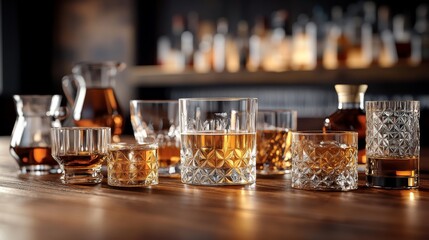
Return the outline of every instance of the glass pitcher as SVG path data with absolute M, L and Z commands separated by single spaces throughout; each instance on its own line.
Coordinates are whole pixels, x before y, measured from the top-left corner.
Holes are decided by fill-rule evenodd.
M 110 127 L 114 141 L 118 140 L 123 131 L 124 119 L 114 89 L 117 73 L 125 69 L 126 65 L 121 62 L 81 62 L 76 64 L 72 70 L 72 75 L 63 76 L 62 83 L 63 90 L 72 110 L 72 119 L 73 125 L 81 127 Z
M 17 162 L 20 168 L 22 174 L 42 175 L 50 173 L 60 173 L 61 171 L 57 163 L 51 155 L 51 146 L 50 129 L 53 127 L 61 127 L 61 120 L 65 118 L 67 112 L 65 108 L 60 106 L 62 97 L 59 95 L 15 95 L 13 96 L 16 107 L 17 116 L 11 137 L 10 148 L 10 153 Z

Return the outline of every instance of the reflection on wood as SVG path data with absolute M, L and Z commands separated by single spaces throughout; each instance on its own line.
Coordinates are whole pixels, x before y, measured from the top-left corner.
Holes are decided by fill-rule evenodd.
M 358 190 L 347 192 L 322 192 L 295 190 L 290 188 L 290 181 L 285 178 L 259 178 L 254 186 L 207 187 L 182 184 L 178 178 L 161 178 L 158 185 L 151 188 L 111 188 L 105 182 L 95 186 L 73 185 L 62 185 L 57 175 L 33 177 L 16 175 L 17 167 L 8 153 L 8 138 L 0 138 L 0 202 L 1 236 L 7 239 L 55 239 L 59 238 L 72 239 L 135 239 L 150 238 L 219 239 L 306 238 L 317 239 L 321 238 L 332 239 L 382 238 L 427 239 L 429 235 L 427 228 L 427 220 L 429 216 L 429 180 L 425 177 L 419 190 L 394 190 L 370 189 L 365 187 L 361 178 Z

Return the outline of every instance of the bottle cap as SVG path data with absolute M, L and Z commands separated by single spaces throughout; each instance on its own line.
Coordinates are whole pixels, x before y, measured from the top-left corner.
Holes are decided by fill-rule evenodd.
M 359 103 L 363 100 L 363 96 L 365 93 L 368 87 L 368 85 L 364 84 L 352 85 L 354 84 L 336 84 L 335 87 L 336 91 L 338 95 L 339 102 L 346 103 L 344 102 L 355 103 Z

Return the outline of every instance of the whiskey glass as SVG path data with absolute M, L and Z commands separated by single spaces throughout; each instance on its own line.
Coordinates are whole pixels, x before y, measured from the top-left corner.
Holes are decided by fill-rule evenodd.
M 357 166 L 358 148 L 358 133 L 351 131 L 334 131 L 330 132 L 314 131 L 298 131 L 292 133 L 292 165 L 291 184 L 292 188 L 308 190 L 337 191 L 345 191 L 357 189 L 358 185 L 358 171 Z
M 130 109 L 131 121 L 135 138 L 138 143 L 144 143 L 146 138 L 155 138 L 158 145 L 159 176 L 166 177 L 179 177 L 180 169 L 180 140 L 179 125 L 178 102 L 177 100 L 130 100 Z
M 101 183 L 103 177 L 101 169 L 103 163 L 107 158 L 109 154 L 108 149 L 108 145 L 111 141 L 111 131 L 110 127 L 92 127 L 88 128 L 82 127 L 60 127 L 60 128 L 51 128 L 52 148 L 52 157 L 57 161 L 61 168 L 63 173 L 61 179 L 64 184 L 94 184 Z
M 108 185 L 119 187 L 147 187 L 158 184 L 158 146 L 154 139 L 145 139 L 145 143 L 113 143 L 109 145 L 109 156 L 107 160 L 107 177 Z
M 368 101 L 365 103 L 366 109 L 367 130 L 366 135 L 366 152 L 367 156 L 366 171 L 366 181 L 367 186 L 391 189 L 407 189 L 418 188 L 419 184 L 420 141 L 420 128 L 419 124 L 420 114 L 420 101 Z
M 257 174 L 262 175 L 278 175 L 290 173 L 291 169 L 291 131 L 297 130 L 297 111 L 285 109 L 276 109 L 272 110 L 259 110 L 257 120 L 257 156 L 256 160 Z
M 205 185 L 240 185 L 253 184 L 256 179 L 256 128 L 257 98 L 184 98 L 179 100 L 181 144 L 181 181 L 186 184 Z

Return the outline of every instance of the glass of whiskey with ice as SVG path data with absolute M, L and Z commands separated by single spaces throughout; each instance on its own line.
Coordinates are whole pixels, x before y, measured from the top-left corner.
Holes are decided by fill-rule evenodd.
M 347 191 L 357 189 L 358 185 L 358 173 L 357 168 L 358 164 L 357 160 L 358 154 L 358 133 L 353 131 L 334 131 L 330 132 L 314 131 L 297 131 L 292 133 L 292 165 L 291 184 L 292 188 L 308 190 L 337 191 Z

